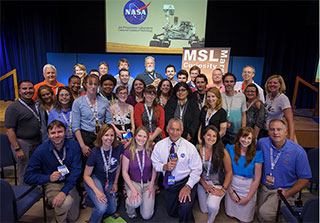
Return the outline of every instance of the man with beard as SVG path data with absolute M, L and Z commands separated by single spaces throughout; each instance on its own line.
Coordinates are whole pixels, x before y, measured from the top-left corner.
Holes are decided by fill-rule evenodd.
M 205 104 L 206 92 L 206 88 L 208 83 L 208 79 L 207 79 L 206 75 L 202 74 L 199 74 L 195 79 L 194 81 L 197 89 L 197 91 L 193 92 L 193 96 L 196 100 L 199 106 L 199 109 L 200 111 Z
M 177 82 L 175 80 L 176 70 L 174 66 L 175 65 L 168 64 L 170 65 L 167 65 L 165 69 L 165 73 L 168 78 L 168 79 L 171 83 L 173 87 L 174 87 Z
M 29 161 L 29 158 L 34 150 L 41 142 L 40 123 L 40 119 L 38 107 L 32 99 L 35 91 L 34 86 L 32 82 L 28 80 L 23 80 L 18 84 L 19 92 L 19 99 L 12 103 L 7 109 L 5 115 L 5 125 L 7 133 L 15 159 L 17 163 L 18 171 L 18 181 L 19 185 L 24 185 L 23 177 L 24 173 Z
M 137 78 L 141 78 L 146 84 L 146 85 L 150 85 L 150 84 L 156 87 L 157 87 L 160 82 L 163 78 L 163 76 L 159 73 L 155 72 L 155 60 L 153 57 L 149 56 L 145 58 L 145 70 L 144 72 L 137 75 Z

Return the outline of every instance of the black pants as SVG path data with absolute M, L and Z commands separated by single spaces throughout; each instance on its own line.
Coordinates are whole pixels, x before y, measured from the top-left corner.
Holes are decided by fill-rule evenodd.
M 175 185 L 169 186 L 169 187 L 166 191 L 165 196 L 167 208 L 168 215 L 174 217 L 179 217 L 179 222 L 194 222 L 194 219 L 192 211 L 193 206 L 195 199 L 197 188 L 197 184 L 195 185 L 191 191 L 191 200 L 190 202 L 188 198 L 185 203 L 180 203 L 179 200 L 179 195 L 180 191 L 188 181 L 188 177 L 175 183 Z

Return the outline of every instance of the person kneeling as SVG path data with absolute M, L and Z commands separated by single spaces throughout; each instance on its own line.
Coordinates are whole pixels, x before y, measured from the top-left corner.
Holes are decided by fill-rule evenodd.
M 94 143 L 95 146 L 90 153 L 87 162 L 84 173 L 84 185 L 88 195 L 94 203 L 94 207 L 90 218 L 90 222 L 98 222 L 99 220 L 105 213 L 112 214 L 116 212 L 116 193 L 118 189 L 118 177 L 119 179 L 121 161 L 124 148 L 122 144 L 118 143 L 116 133 L 114 127 L 110 124 L 104 124 L 100 130 Z
M 122 174 L 125 181 L 125 187 L 127 191 L 128 196 L 125 202 L 127 215 L 131 218 L 133 218 L 137 216 L 135 209 L 140 206 L 140 212 L 143 219 L 147 220 L 151 218 L 154 212 L 155 196 L 155 189 L 154 185 L 156 176 L 156 171 L 152 168 L 151 153 L 151 149 L 149 143 L 149 133 L 146 127 L 140 125 L 135 132 L 134 139 L 129 149 L 125 150 L 123 159 L 122 168 Z

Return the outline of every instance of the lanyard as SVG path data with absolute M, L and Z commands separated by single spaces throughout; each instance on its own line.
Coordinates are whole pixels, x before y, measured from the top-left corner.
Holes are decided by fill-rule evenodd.
M 199 93 L 200 100 L 199 107 L 200 111 L 205 104 L 206 94 L 206 92 L 203 98 L 202 103 L 201 101 L 201 97 Z
M 72 119 L 72 111 L 70 111 L 69 120 L 69 122 L 66 116 L 63 111 L 61 113 L 63 118 L 67 124 L 69 128 L 73 128 L 71 127 Z
M 150 113 L 149 110 L 146 104 L 144 104 L 144 107 L 148 117 L 149 123 L 149 131 L 152 132 L 152 120 L 153 111 L 152 107 Z
M 61 166 L 62 164 L 63 166 L 63 161 L 65 160 L 66 156 L 66 149 L 64 146 L 63 151 L 63 157 L 62 161 L 61 159 L 57 153 L 55 149 L 53 149 L 53 152 L 57 159 Z
M 270 148 L 270 155 L 271 167 L 271 171 L 270 175 L 272 176 L 272 172 L 273 172 L 275 166 L 279 159 L 281 154 L 282 154 L 283 150 L 280 151 L 277 155 L 274 161 L 273 158 L 273 150 L 271 146 Z
M 209 177 L 209 174 L 211 166 L 212 156 L 210 156 L 209 160 L 208 163 L 209 161 L 208 165 L 208 169 L 206 173 L 206 177 Z M 202 152 L 203 154 L 202 153 L 203 165 L 205 162 L 205 146 L 202 147 Z
M 108 162 L 108 164 L 106 160 L 104 151 L 102 147 L 100 147 L 101 155 L 103 159 L 105 172 L 106 172 L 106 177 L 108 181 L 108 172 L 110 168 L 111 164 L 112 150 L 112 145 L 109 152 Z
M 111 105 L 115 104 L 114 97 L 112 93 L 111 96 L 111 102 L 110 101 L 108 98 L 101 93 L 99 93 L 99 95 L 105 98 L 110 102 L 108 103 L 112 103 L 111 104 Z
M 211 116 L 208 116 L 209 112 L 209 108 L 206 113 L 205 122 L 205 126 L 208 126 L 210 121 L 210 120 L 217 111 L 214 109 L 210 115 Z
M 149 73 L 149 77 L 154 81 L 156 77 L 156 74 L 154 73 Z
M 183 120 L 183 115 L 186 108 L 187 100 L 187 98 L 185 102 L 182 106 L 179 101 L 178 99 L 178 105 L 180 110 L 179 113 L 180 111 L 179 115 L 179 119 L 182 120 Z
M 129 106 L 125 105 L 124 115 L 122 116 L 119 104 L 117 102 L 118 111 L 120 119 L 120 123 L 123 131 L 124 130 L 125 132 L 125 120 L 124 122 L 127 112 L 127 107 Z
M 232 96 L 230 104 L 229 105 L 227 98 L 229 98 L 225 95 L 224 95 L 226 106 L 227 104 L 227 117 L 230 117 L 230 112 L 232 105 L 233 100 L 233 96 Z
M 32 113 L 36 118 L 40 123 L 40 118 L 38 114 L 39 114 L 39 111 L 37 106 L 35 105 L 36 112 L 28 105 L 22 100 L 20 98 L 18 99 L 20 103 L 24 105 L 27 109 L 31 111 Z
M 90 106 L 90 110 L 91 110 L 94 116 L 96 123 L 99 123 L 98 114 L 98 106 L 97 99 L 96 97 L 95 104 L 93 105 L 91 104 L 89 99 L 87 95 L 85 95 L 86 100 L 89 106 Z
M 135 151 L 138 163 L 139 169 L 140 169 L 141 179 L 141 185 L 143 182 L 143 173 L 145 165 L 145 148 L 143 149 L 142 160 L 142 166 L 141 163 L 140 158 L 137 150 Z

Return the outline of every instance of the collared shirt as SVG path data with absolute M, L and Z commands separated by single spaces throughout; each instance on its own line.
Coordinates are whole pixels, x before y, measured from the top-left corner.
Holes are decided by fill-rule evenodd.
M 200 156 L 195 146 L 180 136 L 180 139 L 175 142 L 176 146 L 175 147 L 175 151 L 178 157 L 178 161 L 175 169 L 171 172 L 172 176 L 175 176 L 175 181 L 181 180 L 189 176 L 187 183 L 192 189 L 195 184 L 199 182 L 202 171 L 202 164 Z M 165 174 L 163 167 L 168 161 L 169 154 L 172 143 L 169 137 L 168 137 L 156 143 L 156 144 L 152 153 L 151 157 L 152 163 L 157 172 L 162 172 Z
M 44 81 L 39 83 L 35 85 L 34 86 L 35 91 L 34 95 L 32 99 L 35 101 L 39 100 L 38 99 L 37 96 L 37 92 L 40 86 L 44 85 L 48 85 L 48 86 L 52 88 L 53 91 L 56 96 L 59 87 L 61 86 L 65 86 L 65 85 L 57 81 L 55 86 L 53 86 L 51 87 L 51 85 L 48 84 L 48 81 L 47 83 L 45 79 Z
M 128 82 L 126 87 L 127 87 L 129 93 L 131 90 L 132 86 L 133 85 Z M 120 81 L 115 87 L 113 91 L 113 93 L 116 93 L 116 89 L 120 86 L 121 86 L 121 85 Z
M 163 76 L 161 74 L 154 71 L 153 73 L 149 73 L 145 71 L 144 72 L 137 75 L 137 78 L 141 78 L 145 83 L 147 85 L 149 85 L 153 83 L 156 78 L 159 78 L 161 81 L 163 78 Z
M 75 133 L 78 130 L 83 130 L 91 132 L 94 132 L 95 130 L 96 123 L 94 115 L 90 108 L 90 106 L 87 101 L 85 95 L 84 95 L 75 100 L 72 107 L 72 128 Z M 98 116 L 99 122 L 101 125 L 106 124 L 111 124 L 112 122 L 110 110 L 109 108 L 109 104 L 108 100 L 103 97 L 99 95 L 97 95 L 96 99 L 98 106 Z
M 262 183 L 271 189 L 275 189 L 280 187 L 286 189 L 291 188 L 295 183 L 299 179 L 304 179 L 311 178 L 312 176 L 307 155 L 304 149 L 299 145 L 288 139 L 286 139 L 285 145 L 280 149 L 275 148 L 270 137 L 266 137 L 259 140 L 257 144 L 257 149 L 260 149 L 262 152 L 264 160 L 262 175 Z M 266 185 L 266 175 L 270 174 L 271 170 L 270 147 L 273 151 L 273 160 L 275 160 L 278 154 L 282 151 L 282 152 L 276 164 L 272 174 L 275 179 L 274 186 L 270 186 Z
M 208 89 L 212 87 L 215 87 L 219 89 L 220 93 L 224 93 L 225 91 L 225 86 L 223 84 L 219 87 L 216 87 L 218 86 L 213 83 L 212 85 L 207 85 L 207 88 L 205 89 Z
M 72 110 L 70 109 L 72 108 L 68 109 L 66 110 L 68 111 L 64 111 L 62 108 L 60 112 L 59 113 L 57 109 L 52 109 L 49 114 L 48 120 L 48 124 L 55 120 L 58 120 L 65 124 L 67 129 L 66 129 L 68 132 L 69 126 L 68 124 L 63 117 L 62 113 L 64 114 L 68 122 L 70 122 L 70 114 Z M 71 122 L 73 118 L 72 116 L 71 120 Z
M 252 80 L 253 85 L 254 83 L 258 89 L 259 96 L 258 99 L 262 101 L 264 104 L 265 102 L 264 92 L 263 90 L 260 86 L 253 81 Z M 238 81 L 235 86 L 234 89 L 236 92 L 240 92 L 244 93 L 243 85 L 243 81 Z
M 24 179 L 25 183 L 32 185 L 42 185 L 50 182 L 50 175 L 55 171 L 57 171 L 57 167 L 61 165 L 55 156 L 53 152 L 54 146 L 50 140 L 48 140 L 37 147 L 31 157 L 27 168 L 25 172 Z M 66 157 L 63 163 L 68 169 L 70 173 L 66 177 L 64 181 L 65 184 L 61 191 L 67 195 L 71 189 L 75 186 L 76 182 L 82 171 L 81 162 L 81 150 L 78 142 L 69 139 L 65 139 L 64 147 L 66 148 Z M 63 147 L 58 151 L 56 150 L 58 154 L 61 159 L 63 158 Z M 59 181 L 56 182 L 59 183 Z

